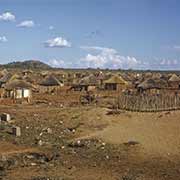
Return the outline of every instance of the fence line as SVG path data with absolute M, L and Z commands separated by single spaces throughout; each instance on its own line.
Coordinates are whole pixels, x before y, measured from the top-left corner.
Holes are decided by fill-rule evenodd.
M 146 112 L 153 112 L 164 111 L 179 110 L 180 108 L 180 96 L 174 95 L 134 95 L 127 95 L 121 94 L 117 99 L 117 105 L 118 109 L 133 111 Z

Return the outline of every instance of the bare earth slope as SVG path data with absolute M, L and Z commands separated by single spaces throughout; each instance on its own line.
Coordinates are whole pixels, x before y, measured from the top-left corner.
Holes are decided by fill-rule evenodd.
M 180 133 L 180 125 L 179 121 L 180 115 L 179 111 L 173 112 L 151 113 L 140 113 L 122 112 L 118 115 L 107 115 L 108 109 L 96 107 L 66 107 L 62 108 L 44 105 L 16 105 L 14 106 L 0 106 L 0 113 L 4 112 L 11 113 L 13 120 L 11 124 L 20 126 L 22 131 L 22 136 L 17 138 L 12 135 L 9 130 L 1 128 L 0 132 L 0 167 L 3 180 L 35 180 L 48 179 L 57 180 L 61 179 L 86 180 L 167 180 L 179 180 L 180 174 Z M 5 169 L 3 165 L 4 160 L 1 161 L 1 157 L 7 159 Z M 38 144 L 41 139 L 42 144 Z M 45 156 L 45 160 L 40 158 Z

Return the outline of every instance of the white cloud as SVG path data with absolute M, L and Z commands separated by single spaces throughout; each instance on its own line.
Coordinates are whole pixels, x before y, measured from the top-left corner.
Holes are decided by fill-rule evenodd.
M 156 57 L 152 57 L 154 58 L 147 59 L 141 62 L 141 64 L 140 68 L 143 69 L 158 70 L 179 70 L 180 64 L 180 60 L 176 59 L 164 58 Z
M 54 26 L 49 26 L 49 30 L 54 30 Z
M 0 15 L 0 21 L 15 21 L 16 18 L 15 15 L 14 15 L 10 12 L 6 12 Z
M 180 49 L 180 45 L 176 45 L 172 48 L 179 51 Z
M 30 20 L 25 20 L 27 21 L 22 21 L 21 23 L 16 26 L 18 27 L 27 28 L 31 28 L 35 26 L 35 25 L 34 21 Z
M 6 37 L 5 36 L 1 36 L 0 38 L 0 42 L 7 42 L 8 41 Z
M 55 37 L 57 38 L 47 40 L 44 44 L 45 44 L 45 47 L 51 47 L 49 48 L 59 47 L 57 48 L 71 47 L 71 43 L 65 39 L 61 37 Z
M 110 48 L 93 46 L 92 47 L 84 46 L 83 46 L 79 48 L 86 50 L 91 51 L 91 53 L 88 53 L 85 58 L 81 58 L 81 62 L 83 66 L 87 67 L 96 68 L 111 68 L 116 69 L 121 68 L 125 69 L 132 68 L 136 68 L 137 66 L 140 62 L 134 57 L 126 56 L 122 56 L 114 49 Z
M 63 60 L 51 59 L 53 60 L 49 60 L 48 64 L 53 67 L 64 67 L 65 66 L 65 62 Z
M 167 66 L 165 65 L 170 66 L 177 65 L 178 63 L 178 62 L 175 58 L 174 60 L 166 59 L 162 59 L 159 64 L 163 66 Z

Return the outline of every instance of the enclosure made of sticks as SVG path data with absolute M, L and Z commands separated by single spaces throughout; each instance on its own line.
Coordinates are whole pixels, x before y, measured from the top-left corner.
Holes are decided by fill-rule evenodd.
M 164 94 L 150 95 L 152 94 L 130 95 L 126 95 L 122 94 L 117 98 L 117 102 L 116 102 L 118 110 L 119 109 L 132 111 L 147 112 L 153 112 L 164 111 L 179 110 L 180 108 L 180 96 L 176 95 Z

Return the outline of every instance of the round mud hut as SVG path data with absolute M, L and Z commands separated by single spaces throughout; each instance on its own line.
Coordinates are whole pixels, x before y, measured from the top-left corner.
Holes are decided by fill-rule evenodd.
M 41 93 L 51 93 L 58 90 L 60 87 L 64 86 L 63 82 L 58 80 L 57 78 L 52 75 L 49 75 L 45 77 L 46 78 L 42 80 L 39 84 L 39 88 Z
M 30 102 L 30 101 L 32 97 L 32 92 L 33 86 L 29 83 L 23 80 L 16 80 L 18 79 L 11 81 L 6 84 L 4 88 L 4 95 L 6 98 L 10 98 L 16 100 L 20 100 L 21 102 L 24 101 Z
M 174 89 L 180 89 L 180 77 L 175 74 L 174 74 L 169 78 L 168 82 L 170 87 Z
M 124 80 L 121 76 L 113 75 L 115 76 L 113 76 L 109 79 L 105 81 L 104 82 L 104 89 L 107 90 L 112 90 L 117 91 L 126 89 L 128 85 L 128 82 Z

